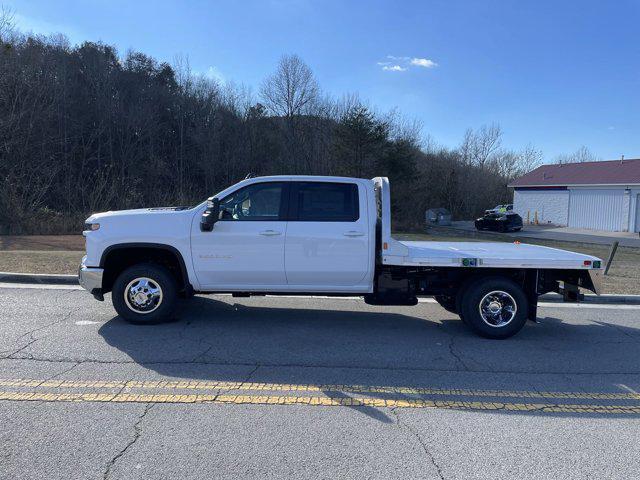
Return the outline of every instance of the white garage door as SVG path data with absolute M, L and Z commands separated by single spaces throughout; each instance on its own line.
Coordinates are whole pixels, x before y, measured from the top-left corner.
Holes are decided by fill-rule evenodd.
M 620 231 L 622 228 L 624 197 L 624 191 L 620 189 L 616 190 L 571 190 L 570 194 L 569 223 L 570 227 L 591 229 L 613 231 Z

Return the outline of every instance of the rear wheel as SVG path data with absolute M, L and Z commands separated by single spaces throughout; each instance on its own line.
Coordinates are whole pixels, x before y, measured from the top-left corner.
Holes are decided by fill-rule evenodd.
M 123 271 L 114 282 L 112 296 L 113 305 L 119 315 L 129 322 L 141 324 L 151 324 L 163 322 L 169 320 L 175 306 L 177 295 L 177 287 L 175 278 L 168 270 L 161 266 L 154 264 L 140 264 L 131 267 Z
M 498 277 L 491 277 L 478 279 L 466 289 L 461 300 L 461 314 L 464 318 L 467 325 L 476 333 L 487 338 L 500 339 L 511 337 L 520 331 L 526 322 L 528 309 L 527 297 L 521 287 L 510 279 Z

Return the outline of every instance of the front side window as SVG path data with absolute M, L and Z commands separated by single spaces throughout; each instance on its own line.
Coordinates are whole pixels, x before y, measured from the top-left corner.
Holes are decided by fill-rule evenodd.
M 281 206 L 283 187 L 282 182 L 270 182 L 250 185 L 228 195 L 220 201 L 220 212 L 219 220 L 224 221 L 276 221 L 280 219 L 281 215 Z
M 293 203 L 296 210 L 295 219 L 299 221 L 322 221 L 345 222 L 354 222 L 358 220 L 359 216 L 358 188 L 356 184 L 346 183 L 312 182 L 303 182 L 298 184 L 293 193 Z

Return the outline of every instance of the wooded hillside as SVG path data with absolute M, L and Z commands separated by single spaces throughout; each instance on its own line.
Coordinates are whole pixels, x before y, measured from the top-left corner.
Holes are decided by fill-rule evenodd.
M 540 153 L 530 146 L 517 153 L 501 147 L 501 130 L 496 124 L 468 131 L 456 149 L 435 146 L 414 123 L 405 121 L 398 113 L 381 114 L 353 94 L 333 99 L 322 92 L 309 67 L 297 56 L 285 56 L 255 92 L 230 84 L 223 85 L 191 72 L 185 59 L 173 65 L 161 63 L 140 52 L 129 52 L 122 58 L 113 47 L 93 42 L 71 47 L 65 38 L 24 36 L 6 24 L 0 27 L 0 224 L 11 233 L 58 233 L 79 231 L 85 217 L 91 212 L 148 206 L 195 204 L 249 174 L 325 174 L 364 177 L 387 176 L 391 179 L 395 227 L 408 228 L 422 224 L 425 207 L 447 207 L 459 219 L 469 218 L 489 207 L 511 199 L 506 187 L 508 180 L 540 161 Z

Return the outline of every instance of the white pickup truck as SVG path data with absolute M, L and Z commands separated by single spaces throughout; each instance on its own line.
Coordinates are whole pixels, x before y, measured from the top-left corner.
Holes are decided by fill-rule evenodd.
M 170 318 L 180 296 L 188 298 L 195 293 L 228 293 L 241 297 L 253 295 L 287 295 L 362 296 L 369 305 L 417 305 L 417 296 L 433 296 L 444 309 L 456 314 L 476 333 L 489 338 L 506 338 L 518 332 L 529 319 L 535 321 L 538 295 L 553 291 L 563 294 L 565 300 L 578 301 L 580 287 L 599 293 L 602 261 L 596 257 L 545 247 L 524 244 L 421 241 L 399 241 L 391 237 L 390 190 L 387 178 L 367 179 L 313 176 L 273 176 L 247 179 L 228 188 L 195 207 L 155 208 L 97 213 L 88 218 L 85 225 L 86 253 L 79 268 L 79 283 L 99 301 L 109 291 L 117 313 L 129 322 L 156 323 Z

